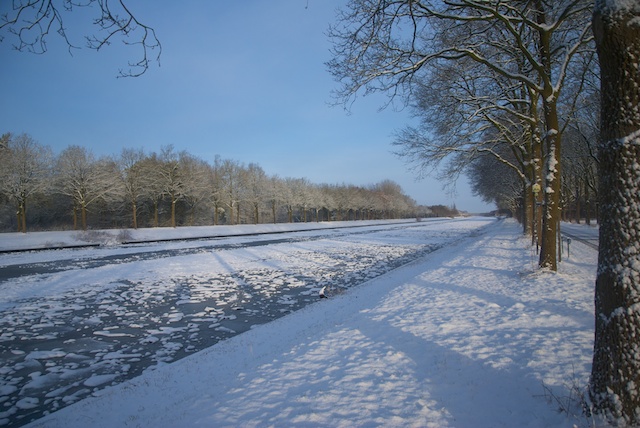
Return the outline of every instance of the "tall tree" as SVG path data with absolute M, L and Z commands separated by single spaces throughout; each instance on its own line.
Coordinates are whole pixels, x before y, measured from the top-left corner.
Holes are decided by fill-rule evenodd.
M 286 209 L 287 213 L 287 222 L 292 223 L 294 219 L 293 216 L 294 208 L 297 202 L 297 193 L 296 189 L 300 186 L 300 179 L 288 177 L 284 179 L 281 195 L 281 200 Z
M 149 155 L 144 157 L 139 163 L 139 169 L 141 174 L 143 195 L 143 199 L 150 202 L 152 206 L 152 223 L 154 227 L 158 227 L 160 223 L 160 205 L 165 195 L 165 186 L 164 177 L 162 172 L 164 165 L 157 153 L 154 152 Z
M 16 136 L 6 134 L 1 137 L 4 143 L 0 159 L 0 192 L 4 194 L 15 203 L 17 222 L 17 231 L 27 233 L 27 202 L 35 195 L 43 192 L 49 187 L 52 157 L 51 150 L 47 147 L 39 145 L 27 133 Z
M 57 191 L 62 194 L 70 197 L 73 202 L 74 226 L 77 226 L 76 212 L 80 209 L 81 219 L 81 226 L 83 230 L 87 230 L 87 211 L 89 206 L 106 197 L 116 186 L 117 171 L 115 171 L 114 164 L 104 159 L 96 160 L 93 154 L 84 147 L 76 146 L 70 146 L 59 155 L 56 166 L 56 174 L 58 178 Z
M 245 192 L 245 200 L 250 206 L 252 210 L 252 214 L 254 224 L 258 224 L 260 221 L 260 207 L 266 200 L 268 180 L 265 171 L 257 164 L 251 163 L 242 171 L 241 178 Z
M 602 118 L 599 150 L 600 168 L 600 207 L 599 254 L 595 296 L 596 318 L 594 351 L 591 381 L 591 397 L 596 410 L 615 420 L 620 425 L 640 425 L 640 189 L 640 24 L 640 3 L 636 1 L 596 0 L 593 24 L 601 70 Z
M 211 165 L 208 175 L 209 194 L 213 210 L 213 225 L 219 225 L 219 217 L 220 213 L 224 212 L 223 203 L 224 205 L 223 196 L 223 188 L 224 188 L 221 170 L 222 159 L 216 155 L 213 166 Z
M 131 208 L 132 225 L 134 229 L 138 229 L 138 205 L 148 190 L 145 187 L 145 173 L 143 161 L 145 158 L 144 152 L 140 149 L 123 149 L 118 160 L 119 172 L 119 179 L 126 199 Z
M 221 199 L 228 209 L 225 213 L 225 217 L 228 224 L 233 224 L 238 222 L 239 218 L 241 190 L 241 182 L 240 177 L 243 167 L 236 161 L 225 159 L 220 162 L 219 167 L 219 173 L 222 184 L 221 195 Z
M 323 184 L 319 186 L 320 195 L 317 200 L 318 206 L 318 210 L 326 212 L 326 217 L 322 214 L 322 218 L 326 218 L 326 221 L 332 221 L 332 213 L 336 205 L 334 198 L 334 194 L 332 191 L 332 187 L 327 184 Z M 373 204 L 373 201 L 370 200 L 370 203 Z
M 161 153 L 159 174 L 161 181 L 161 186 L 164 194 L 168 196 L 171 206 L 171 227 L 176 227 L 176 203 L 185 196 L 185 180 L 183 168 L 178 154 L 174 150 L 173 145 L 162 147 Z
M 270 177 L 265 185 L 265 201 L 270 208 L 272 220 L 273 224 L 277 223 L 277 213 L 279 205 L 285 199 L 283 193 L 285 192 L 284 187 L 284 181 L 277 176 Z
M 184 195 L 184 199 L 190 211 L 189 215 L 188 224 L 193 226 L 196 222 L 196 213 L 202 204 L 210 199 L 211 192 L 211 188 L 209 184 L 209 177 L 210 167 L 205 161 L 190 154 L 185 151 L 181 151 L 179 157 L 182 174 Z

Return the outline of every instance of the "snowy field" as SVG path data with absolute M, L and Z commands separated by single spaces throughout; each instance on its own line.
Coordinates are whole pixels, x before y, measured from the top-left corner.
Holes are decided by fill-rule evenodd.
M 581 416 L 575 388 L 586 386 L 591 362 L 596 251 L 578 243 L 572 245 L 570 259 L 562 261 L 559 274 L 535 271 L 536 256 L 514 222 L 480 218 L 360 228 L 355 234 L 337 230 L 266 237 L 262 245 L 255 238 L 239 237 L 217 240 L 208 247 L 201 242 L 84 249 L 0 255 L 0 265 L 15 277 L 1 282 L 0 424 L 22 424 L 31 412 L 59 410 L 31 423 L 42 427 L 187 426 L 283 426 L 556 427 L 587 426 L 592 422 Z M 342 292 L 328 299 L 318 299 L 318 291 L 325 285 Z M 24 274 L 11 269 L 19 260 L 33 269 Z M 94 263 L 101 257 L 114 263 Z
M 8 252 L 16 250 L 34 249 L 45 249 L 49 248 L 118 245 L 122 243 L 129 243 L 183 239 L 197 239 L 210 237 L 231 236 L 239 236 L 256 234 L 283 233 L 294 231 L 317 230 L 351 227 L 356 223 L 360 228 L 369 225 L 394 224 L 412 222 L 412 220 L 403 219 L 400 220 L 344 221 L 322 222 L 289 223 L 225 226 L 226 225 L 170 228 L 166 227 L 160 228 L 118 229 L 79 231 L 53 231 L 30 233 L 0 233 L 0 252 Z

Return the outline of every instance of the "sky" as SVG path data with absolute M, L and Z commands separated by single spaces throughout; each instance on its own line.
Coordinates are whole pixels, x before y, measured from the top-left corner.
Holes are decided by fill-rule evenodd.
M 127 4 L 139 20 L 155 29 L 162 46 L 160 64 L 154 62 L 145 74 L 137 78 L 117 78 L 118 72 L 141 53 L 133 46 L 126 46 L 118 39 L 98 52 L 84 48 L 70 50 L 55 32 L 47 40 L 48 51 L 43 55 L 16 52 L 11 45 L 13 39 L 7 36 L 0 46 L 0 132 L 25 133 L 59 153 L 71 144 L 87 147 L 97 156 L 117 156 L 123 148 L 142 148 L 146 153 L 160 152 L 162 147 L 172 145 L 177 152 L 183 150 L 212 163 L 216 155 L 246 164 L 257 163 L 270 175 L 308 179 L 314 183 L 369 185 L 388 179 L 395 181 L 419 204 L 455 206 L 468 212 L 485 212 L 494 208 L 472 195 L 464 176 L 457 183 L 455 196 L 442 189 L 444 185 L 433 178 L 417 180 L 404 161 L 393 154 L 393 133 L 414 122 L 410 109 L 392 108 L 381 109 L 387 100 L 383 95 L 359 97 L 347 112 L 342 106 L 332 106 L 332 91 L 339 87 L 324 64 L 331 59 L 331 42 L 326 34 L 344 0 L 312 0 L 148 2 L 129 0 Z M 76 10 L 64 18 L 71 43 L 84 47 L 84 36 L 96 31 L 90 26 L 91 11 Z M 9 2 L 2 2 L 0 13 L 8 6 Z

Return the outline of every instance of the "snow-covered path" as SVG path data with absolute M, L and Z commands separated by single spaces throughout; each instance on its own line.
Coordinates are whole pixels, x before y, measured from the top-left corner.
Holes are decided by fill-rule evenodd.
M 559 404 L 552 395 L 562 400 L 572 394 L 571 386 L 586 386 L 592 350 L 593 294 L 597 252 L 576 243 L 570 260 L 562 261 L 559 273 L 535 272 L 535 257 L 516 224 L 507 220 L 484 230 L 482 235 L 469 238 L 342 294 L 261 326 L 188 357 L 101 392 L 31 424 L 35 427 L 86 427 L 141 426 L 145 427 L 232 426 L 288 426 L 569 427 L 586 421 L 557 411 Z M 578 414 L 576 401 L 564 405 Z

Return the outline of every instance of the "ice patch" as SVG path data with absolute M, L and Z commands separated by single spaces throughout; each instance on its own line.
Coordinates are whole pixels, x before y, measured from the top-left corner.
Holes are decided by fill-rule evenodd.
M 28 354 L 25 358 L 25 360 L 35 360 L 48 359 L 61 358 L 67 355 L 67 353 L 61 350 L 52 350 L 50 351 L 33 351 Z
M 36 408 L 39 404 L 39 399 L 34 397 L 25 397 L 17 402 L 16 404 L 16 408 L 25 410 L 30 409 Z
M 91 387 L 96 387 L 112 381 L 118 376 L 115 374 L 106 374 L 104 375 L 95 375 L 86 380 L 83 384 L 84 386 Z
M 116 359 L 133 358 L 137 358 L 141 357 L 141 353 L 126 354 L 119 352 L 111 352 L 106 354 L 101 358 L 104 360 Z
M 173 323 L 178 322 L 182 320 L 184 316 L 184 314 L 179 312 L 175 312 L 170 314 L 169 315 L 168 323 Z
M 15 392 L 16 390 L 17 392 L 17 387 L 13 385 L 0 385 L 0 396 L 6 396 Z
M 97 336 L 110 337 L 135 337 L 134 335 L 126 333 L 119 333 L 110 331 L 106 331 L 102 330 L 104 331 L 97 331 L 93 333 L 93 334 Z

